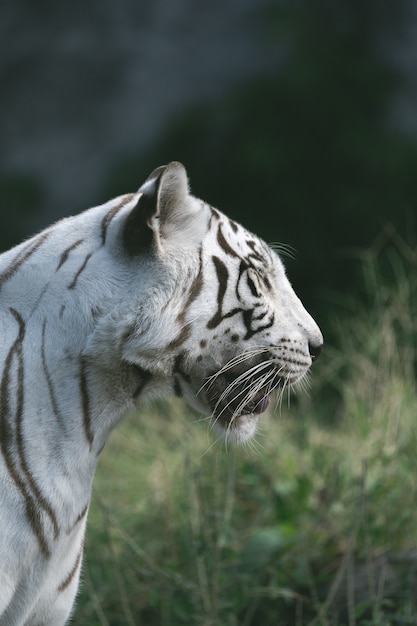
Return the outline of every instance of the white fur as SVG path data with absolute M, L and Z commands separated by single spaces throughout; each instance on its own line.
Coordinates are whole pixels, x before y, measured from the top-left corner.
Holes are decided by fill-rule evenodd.
M 135 406 L 179 388 L 188 403 L 209 414 L 212 410 L 204 387 L 208 377 L 242 352 L 274 344 L 274 362 L 291 381 L 301 378 L 311 364 L 308 343 L 321 344 L 321 333 L 293 292 L 278 256 L 252 235 L 189 194 L 186 173 L 181 165 L 175 162 L 164 169 L 161 176 L 152 177 L 136 192 L 57 223 L 40 236 L 0 256 L 0 407 L 1 411 L 0 490 L 0 621 L 2 626 L 60 626 L 70 615 L 78 583 L 83 539 L 93 476 L 99 454 L 112 428 Z M 231 274 L 222 305 L 225 313 L 238 305 L 252 307 L 254 299 L 245 274 L 238 289 L 240 301 L 236 302 L 236 280 L 240 261 L 220 248 L 219 223 L 229 246 L 245 257 L 252 251 L 246 240 L 255 240 L 266 266 L 251 270 L 255 283 L 259 272 L 266 272 L 273 288 L 263 294 L 258 310 L 274 314 L 274 323 L 265 333 L 257 331 L 262 322 L 253 320 L 254 336 L 244 341 L 243 312 L 227 317 L 211 330 L 207 326 L 216 311 L 218 280 L 212 256 L 220 258 Z M 123 231 L 126 220 L 142 197 L 158 191 L 156 212 L 147 222 L 153 233 L 154 246 L 135 255 L 125 253 Z M 258 417 L 238 414 L 225 430 L 230 440 L 245 440 L 254 434 Z M 288 345 L 299 352 L 298 364 L 288 361 Z M 37 521 L 31 521 L 28 503 L 35 506 Z M 150 378 L 143 387 L 141 368 Z M 238 334 L 240 340 L 230 341 L 231 334 Z

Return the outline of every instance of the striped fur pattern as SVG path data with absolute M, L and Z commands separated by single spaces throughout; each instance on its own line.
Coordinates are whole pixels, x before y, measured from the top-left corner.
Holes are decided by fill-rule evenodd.
M 291 386 L 305 375 L 322 344 L 320 331 L 291 288 L 279 257 L 262 241 L 212 207 L 190 195 L 184 166 L 175 162 L 155 170 L 136 193 L 125 195 L 74 217 L 66 218 L 33 238 L 0 256 L 0 621 L 2 626 L 58 626 L 68 621 L 76 593 L 82 559 L 84 533 L 94 471 L 100 453 L 112 428 L 132 409 L 153 398 L 168 394 L 180 395 L 193 407 L 210 417 L 211 423 L 231 441 L 244 441 L 254 434 L 259 416 L 268 406 L 271 391 Z

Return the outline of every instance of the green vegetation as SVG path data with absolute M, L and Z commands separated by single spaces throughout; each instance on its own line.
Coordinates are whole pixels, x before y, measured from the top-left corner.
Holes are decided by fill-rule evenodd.
M 229 450 L 210 432 L 206 422 L 188 411 L 179 400 L 153 405 L 126 420 L 113 434 L 100 463 L 89 520 L 82 591 L 75 617 L 76 625 L 196 626 L 375 625 L 416 624 L 417 615 L 416 574 L 417 518 L 417 254 L 398 237 L 388 262 L 376 261 L 374 254 L 363 260 L 366 301 L 353 300 L 334 324 L 338 344 L 329 345 L 313 370 L 309 395 L 301 391 L 263 419 L 261 430 L 254 444 Z

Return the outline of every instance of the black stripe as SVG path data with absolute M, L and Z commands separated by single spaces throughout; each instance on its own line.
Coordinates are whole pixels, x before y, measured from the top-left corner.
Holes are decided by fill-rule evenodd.
M 230 245 L 226 240 L 223 234 L 222 227 L 221 229 L 222 224 L 219 224 L 217 232 L 217 241 L 219 245 L 223 250 L 227 254 L 232 257 L 241 258 L 233 249 Z
M 253 315 L 252 320 L 255 321 L 259 321 L 263 319 L 264 319 L 265 316 L 268 315 L 269 312 L 266 308 L 257 315 Z M 260 308 L 259 306 L 254 308 L 254 314 L 256 309 L 256 308 Z
M 72 281 L 68 287 L 71 290 L 75 288 L 79 277 L 84 270 L 88 262 L 92 255 L 92 253 L 88 253 L 85 258 L 83 263 L 75 275 Z
M 211 206 L 209 207 L 211 215 L 210 216 L 207 228 L 208 228 L 209 232 L 211 230 L 213 223 L 214 220 L 219 221 L 220 219 L 220 215 L 218 211 L 212 207 Z
M 80 565 L 83 551 L 83 550 L 82 546 L 81 549 L 77 556 L 76 560 L 72 569 L 65 580 L 59 585 L 57 589 L 58 593 L 61 593 L 66 590 L 71 583 L 75 576 L 77 572 Z
M 259 327 L 255 330 L 252 330 L 251 326 L 253 319 L 254 309 L 252 309 L 247 311 L 243 311 L 243 320 L 247 330 L 244 340 L 250 339 L 254 335 L 267 329 L 272 327 L 274 323 L 275 318 L 274 314 L 272 314 L 269 322 L 264 325 Z
M 186 313 L 195 299 L 200 295 L 204 282 L 203 278 L 202 261 L 202 246 L 200 246 L 199 253 L 199 267 L 197 275 L 194 279 L 184 306 L 182 310 L 177 317 L 177 321 L 182 328 L 176 338 L 169 343 L 167 347 L 169 349 L 175 349 L 185 342 L 189 337 L 191 333 L 191 329 L 192 325 L 189 323 L 185 324 Z
M 217 256 L 211 256 L 215 267 L 218 282 L 217 305 L 217 311 L 207 324 L 207 328 L 213 329 L 219 325 L 224 319 L 229 318 L 241 312 L 243 317 L 243 322 L 246 328 L 246 334 L 244 338 L 246 340 L 258 333 L 271 327 L 274 322 L 274 316 L 272 316 L 269 322 L 255 330 L 252 329 L 252 324 L 254 320 L 263 318 L 266 314 L 262 313 L 259 318 L 255 318 L 255 312 L 257 307 L 249 309 L 243 309 L 239 307 L 232 309 L 226 313 L 223 313 L 223 304 L 229 278 L 229 273 L 225 264 Z M 235 289 L 237 298 L 239 299 L 238 288 L 241 279 L 248 267 L 245 261 L 241 261 L 239 269 L 239 274 Z M 254 296 L 259 296 L 257 289 L 255 284 L 249 276 L 247 276 L 247 283 L 249 288 Z
M 21 423 L 23 404 L 23 373 L 22 344 L 25 333 L 25 325 L 19 313 L 14 309 L 9 309 L 19 325 L 19 332 L 7 355 L 0 387 L 0 430 L 2 434 L 0 441 L 0 447 L 4 457 L 7 468 L 11 477 L 24 499 L 26 517 L 38 541 L 41 551 L 45 558 L 50 558 L 50 552 L 44 532 L 38 507 L 23 478 L 17 465 L 13 452 L 15 435 L 10 423 L 11 415 L 9 393 L 11 365 L 14 357 L 17 356 L 18 362 L 18 385 L 17 398 L 16 421 Z M 18 452 L 22 455 L 22 447 Z
M 248 273 L 246 278 L 248 286 L 253 296 L 258 298 L 261 296 L 260 295 L 256 286 L 252 278 L 251 278 Z
M 183 394 L 182 395 L 182 391 L 180 383 L 178 377 L 174 377 L 174 393 L 176 397 L 181 398 Z
M 261 278 L 264 284 L 268 291 L 271 291 L 272 289 L 272 285 L 269 279 L 266 275 L 262 275 Z
M 229 219 L 229 223 L 234 233 L 237 233 L 238 229 L 238 227 L 237 223 L 232 220 Z
M 44 373 L 47 383 L 49 395 L 54 415 L 62 430 L 65 430 L 65 426 L 64 421 L 59 409 L 58 404 L 55 393 L 51 376 L 48 368 L 46 355 L 45 350 L 45 340 L 46 318 L 43 323 L 42 330 L 41 351 L 41 355 L 42 365 Z
M 265 263 L 265 260 L 261 253 L 259 253 L 256 249 L 257 242 L 254 240 L 246 240 L 246 245 L 254 251 L 248 256 L 248 260 L 250 260 L 254 259 L 259 262 L 263 264 Z
M 215 219 L 219 221 L 221 218 L 221 216 L 218 210 L 213 207 L 210 206 L 210 208 L 211 216 L 215 218 Z
M 244 273 L 248 270 L 248 266 L 246 262 L 242 260 L 239 267 L 239 272 L 235 287 L 235 291 L 237 299 L 240 300 L 239 292 L 239 288 L 242 277 Z
M 12 277 L 26 260 L 35 253 L 49 236 L 51 231 L 49 230 L 42 233 L 34 239 L 30 240 L 26 246 L 18 253 L 12 263 L 0 275 L 0 288 Z
M 20 328 L 21 341 L 16 345 L 16 353 L 18 361 L 18 391 L 16 415 L 16 441 L 21 467 L 24 477 L 37 501 L 39 505 L 46 513 L 50 519 L 54 529 L 54 537 L 58 538 L 59 530 L 56 516 L 51 506 L 43 495 L 41 490 L 37 484 L 29 468 L 25 457 L 24 444 L 24 439 L 22 429 L 24 406 L 24 367 L 22 345 L 25 333 L 25 324 L 18 312 L 11 308 L 12 312 L 19 324 Z
M 202 289 L 203 283 L 202 260 L 202 246 L 200 246 L 199 253 L 199 269 L 191 287 L 184 309 L 185 311 L 189 308 L 193 301 L 197 298 L 200 293 Z
M 83 425 L 85 436 L 90 446 L 90 450 L 91 450 L 94 438 L 94 434 L 92 431 L 90 408 L 90 400 L 88 390 L 86 371 L 86 366 L 83 360 L 81 358 L 80 365 L 80 387 L 82 410 Z
M 101 235 L 102 243 L 104 246 L 106 239 L 108 226 L 112 220 L 117 214 L 134 196 L 134 194 L 127 194 L 116 206 L 112 207 L 104 217 L 101 224 Z
M 177 336 L 167 345 L 167 349 L 170 350 L 174 349 L 180 346 L 190 337 L 191 333 L 191 329 L 192 327 L 191 323 L 185 324 Z M 182 320 L 177 320 L 180 321 Z
M 89 503 L 87 503 L 87 504 L 80 513 L 77 517 L 75 521 L 72 525 L 67 531 L 65 534 L 70 535 L 76 527 L 81 521 L 85 516 L 87 512 L 89 507 Z
M 191 379 L 189 375 L 185 372 L 184 367 L 184 363 L 188 355 L 188 352 L 184 351 L 183 351 L 176 356 L 174 363 L 173 370 L 174 374 L 177 374 L 181 376 L 186 382 L 190 383 Z
M 222 314 L 223 302 L 226 291 L 229 278 L 229 273 L 225 264 L 221 261 L 219 257 L 213 255 L 212 259 L 215 269 L 217 277 L 218 284 L 217 297 L 217 310 L 214 316 L 211 318 L 207 324 L 207 328 L 212 329 L 219 325 L 223 318 Z
M 173 367 L 174 381 L 174 392 L 177 397 L 183 397 L 180 378 L 182 378 L 185 382 L 190 383 L 191 379 L 188 373 L 184 369 L 184 364 L 189 352 L 183 351 L 176 356 Z
M 49 288 L 50 284 L 48 281 L 44 286 L 36 300 L 28 316 L 27 315 L 27 319 L 31 318 L 39 306 L 42 300 L 47 292 Z
M 70 253 L 80 245 L 83 243 L 83 239 L 79 239 L 61 253 L 60 259 L 57 266 L 56 270 L 57 272 L 68 259 Z
M 135 365 L 134 368 L 138 375 L 139 379 L 139 383 L 134 392 L 133 397 L 136 400 L 143 391 L 144 388 L 147 383 L 152 377 L 152 373 L 144 369 L 139 366 Z

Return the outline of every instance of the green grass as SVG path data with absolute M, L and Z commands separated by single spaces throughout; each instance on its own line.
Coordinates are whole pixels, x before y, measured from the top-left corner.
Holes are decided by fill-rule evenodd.
M 345 311 L 333 320 L 333 339 L 313 369 L 309 394 L 301 392 L 263 418 L 261 430 L 253 445 L 229 449 L 210 432 L 208 425 L 178 401 L 159 403 L 127 418 L 111 437 L 99 465 L 89 519 L 82 589 L 74 618 L 76 625 L 217 626 L 380 625 L 417 624 L 417 409 L 417 258 L 415 252 L 398 239 L 388 262 L 377 261 L 373 255 L 363 261 L 365 292 L 345 304 Z

